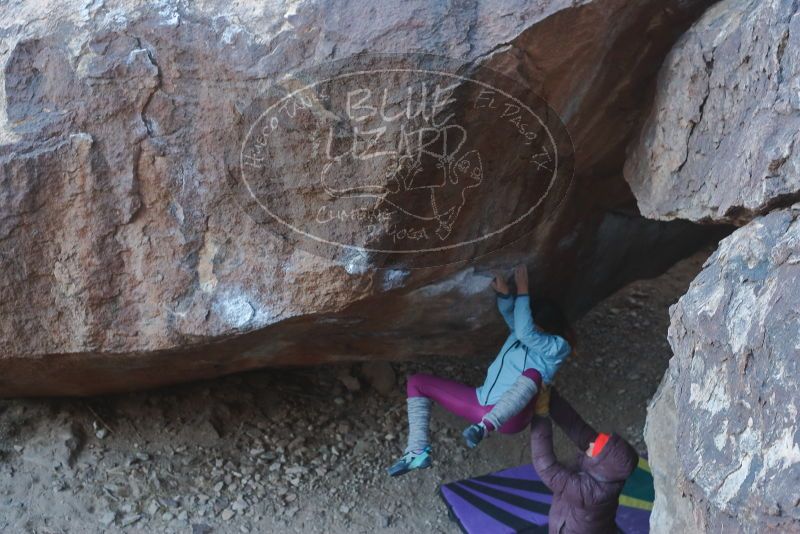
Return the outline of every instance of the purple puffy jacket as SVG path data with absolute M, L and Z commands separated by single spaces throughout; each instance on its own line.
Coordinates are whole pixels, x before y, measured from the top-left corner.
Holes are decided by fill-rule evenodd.
M 590 442 L 595 440 L 598 433 L 582 419 L 568 403 L 553 388 L 550 403 L 550 416 L 564 431 L 580 450 L 577 471 L 560 464 L 553 453 L 552 426 L 549 418 L 534 417 L 531 424 L 531 444 L 533 465 L 543 481 L 554 494 L 549 516 L 549 534 L 560 534 L 617 533 L 615 519 L 619 496 L 628 477 L 634 470 L 638 462 L 638 456 L 633 447 L 617 434 L 612 434 L 598 456 L 590 457 L 585 454 Z

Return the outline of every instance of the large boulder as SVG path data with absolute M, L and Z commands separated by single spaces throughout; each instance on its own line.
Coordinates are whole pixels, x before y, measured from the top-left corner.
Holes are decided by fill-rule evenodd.
M 488 284 L 474 269 L 527 261 L 536 289 L 559 298 L 573 317 L 632 277 L 653 274 L 696 247 L 705 235 L 689 224 L 648 222 L 638 217 L 620 172 L 625 147 L 660 62 L 676 39 L 710 0 L 592 0 L 506 1 L 466 6 L 427 2 L 314 1 L 157 3 L 138 1 L 22 1 L 0 7 L 0 57 L 2 66 L 0 144 L 0 395 L 85 394 L 148 387 L 262 366 L 355 359 L 491 354 L 499 335 Z M 564 122 L 575 149 L 563 144 L 571 166 L 548 210 L 529 231 L 488 250 L 477 265 L 447 251 L 424 265 L 397 265 L 350 248 L 327 256 L 272 231 L 242 203 L 237 162 L 229 157 L 266 86 L 291 86 L 284 75 L 367 52 L 412 52 L 422 49 L 450 57 L 458 73 L 495 72 L 512 99 L 548 101 L 539 113 Z M 506 133 L 511 119 L 470 123 L 464 131 L 492 149 L 482 163 L 495 166 L 493 179 L 530 178 Z M 277 146 L 271 157 L 285 188 L 268 200 L 298 215 L 315 199 L 299 176 L 306 162 L 296 145 Z M 512 186 L 464 205 L 458 220 L 491 225 L 522 207 Z M 386 242 L 396 235 L 377 226 L 369 239 Z M 325 108 L 311 101 L 315 120 L 329 120 Z
M 800 396 L 800 342 L 797 311 L 800 307 L 800 226 L 797 202 L 800 186 L 796 148 L 800 111 L 797 89 L 800 78 L 800 34 L 797 2 L 774 0 L 757 2 L 726 0 L 713 5 L 676 44 L 662 67 L 652 108 L 641 133 L 630 145 L 624 171 L 643 214 L 654 219 L 733 223 L 744 226 L 723 241 L 685 295 L 671 311 L 670 342 L 675 353 L 668 372 L 649 409 L 645 436 L 656 482 L 656 502 L 650 524 L 654 532 L 800 532 L 800 428 L 796 422 Z
M 800 79 L 800 20 L 796 3 L 783 0 L 725 0 L 715 5 L 683 36 L 667 58 L 661 72 L 655 99 L 642 134 L 632 146 L 625 167 L 625 176 L 635 195 L 642 214 L 647 217 L 666 220 L 677 218 L 740 224 L 781 204 L 791 203 L 800 193 L 800 152 L 796 149 L 800 134 L 800 97 L 797 90 Z
M 683 474 L 676 446 L 679 429 L 683 430 L 675 400 L 676 368 L 670 367 L 649 405 L 644 435 L 647 446 L 648 458 L 656 489 L 654 503 L 650 518 L 650 530 L 654 532 L 673 533 L 690 533 L 708 530 L 708 525 L 703 523 L 697 524 L 693 506 L 697 499 L 686 498 L 691 483 Z
M 800 532 L 800 371 L 800 204 L 759 217 L 723 240 L 686 293 L 672 309 L 669 340 L 675 354 L 664 382 L 649 409 L 646 436 L 655 478 L 657 499 L 651 525 L 654 532 L 699 531 L 730 532 Z

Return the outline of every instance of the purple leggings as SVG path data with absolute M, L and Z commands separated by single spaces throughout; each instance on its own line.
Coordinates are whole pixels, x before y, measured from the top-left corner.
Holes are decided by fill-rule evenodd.
M 407 386 L 407 397 L 426 397 L 436 402 L 448 411 L 467 420 L 472 423 L 478 423 L 495 405 L 480 405 L 477 397 L 476 388 L 465 385 L 458 382 L 427 374 L 418 373 L 408 377 Z M 520 432 L 530 424 L 536 397 L 534 397 L 528 405 L 519 413 L 510 418 L 500 427 L 499 432 L 510 434 Z M 541 388 L 541 379 L 536 372 L 538 380 L 534 379 Z M 487 422 L 487 426 L 492 430 L 491 425 Z

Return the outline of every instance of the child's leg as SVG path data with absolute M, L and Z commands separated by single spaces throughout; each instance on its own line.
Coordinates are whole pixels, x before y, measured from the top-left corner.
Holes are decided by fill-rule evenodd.
M 483 418 L 484 423 L 491 429 L 497 428 L 501 433 L 515 433 L 521 430 L 530 422 L 535 404 L 535 400 L 542 385 L 541 376 L 537 370 L 532 368 L 524 371 L 511 386 L 503 394 L 497 402 Z
M 406 451 L 419 450 L 429 445 L 428 429 L 429 425 L 431 400 L 436 402 L 453 414 L 463 417 L 474 423 L 479 421 L 486 412 L 486 407 L 480 405 L 475 392 L 475 388 L 450 380 L 426 374 L 414 374 L 409 377 L 407 381 L 409 433 L 408 444 Z
M 497 431 L 506 434 L 514 434 L 524 430 L 531 422 L 533 416 L 533 412 L 536 400 L 535 396 L 528 405 L 524 409 L 507 420 Z
M 407 385 L 407 393 L 409 397 L 426 397 L 436 402 L 448 411 L 454 414 L 467 419 L 471 422 L 479 422 L 487 407 L 480 405 L 477 398 L 475 388 L 455 381 L 426 374 L 416 374 L 409 377 Z

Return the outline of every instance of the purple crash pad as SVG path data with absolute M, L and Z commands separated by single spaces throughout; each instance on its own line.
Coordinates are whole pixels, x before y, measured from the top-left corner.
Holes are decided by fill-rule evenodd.
M 452 518 L 459 524 L 463 531 L 469 534 L 503 533 L 546 533 L 549 508 L 552 501 L 552 494 L 542 482 L 532 465 L 528 464 L 485 475 L 446 484 L 440 487 L 440 494 L 450 510 Z M 616 518 L 619 530 L 626 534 L 647 534 L 649 530 L 649 519 L 654 496 L 652 476 L 646 460 L 641 459 L 637 468 L 625 485 Z

